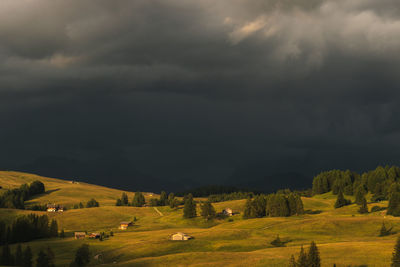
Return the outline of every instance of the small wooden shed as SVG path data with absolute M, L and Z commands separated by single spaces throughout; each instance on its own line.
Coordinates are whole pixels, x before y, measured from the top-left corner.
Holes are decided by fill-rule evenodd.
M 171 240 L 176 241 L 180 241 L 189 240 L 193 238 L 193 237 L 190 236 L 184 233 L 180 232 L 176 233 L 171 236 Z
M 75 232 L 74 235 L 75 239 L 82 239 L 86 238 L 86 233 L 84 232 Z
M 132 222 L 130 221 L 123 221 L 125 222 L 120 222 L 120 226 L 119 229 L 124 230 L 125 230 L 130 226 L 132 226 Z
M 233 210 L 230 208 L 226 208 L 222 211 L 223 215 L 228 216 L 232 216 L 233 214 Z

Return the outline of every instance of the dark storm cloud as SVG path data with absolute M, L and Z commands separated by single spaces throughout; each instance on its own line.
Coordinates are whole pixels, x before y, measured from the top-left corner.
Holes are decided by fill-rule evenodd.
M 166 183 L 179 182 L 184 186 L 206 183 L 221 183 L 231 175 L 240 180 L 250 168 L 249 175 L 269 176 L 282 172 L 301 172 L 307 175 L 326 168 L 351 168 L 359 170 L 371 168 L 380 163 L 398 163 L 399 112 L 400 22 L 400 8 L 395 0 L 313 1 L 246 0 L 194 1 L 181 0 L 117 1 L 97 1 L 3 0 L 0 4 L 0 114 L 2 149 L 0 155 L 1 167 L 33 170 L 56 176 L 86 176 L 89 180 L 107 184 L 136 186 L 138 177 L 162 178 Z

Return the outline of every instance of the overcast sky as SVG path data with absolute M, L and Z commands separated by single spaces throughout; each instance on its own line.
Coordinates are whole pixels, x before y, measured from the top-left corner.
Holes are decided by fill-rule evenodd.
M 400 6 L 397 0 L 151 0 L 142 1 L 113 0 L 0 0 L 0 168 L 26 170 L 57 177 L 77 177 L 91 182 L 121 187 L 141 187 L 140 177 L 162 184 L 177 183 L 186 187 L 202 184 L 231 183 L 252 178 L 292 172 L 311 177 L 319 171 L 334 168 L 348 168 L 358 171 L 374 168 L 379 164 L 400 164 Z

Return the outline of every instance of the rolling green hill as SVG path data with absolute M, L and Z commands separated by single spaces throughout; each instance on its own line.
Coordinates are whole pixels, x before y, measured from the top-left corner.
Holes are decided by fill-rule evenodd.
M 364 264 L 370 266 L 389 266 L 394 245 L 397 234 L 378 238 L 379 230 L 383 221 L 395 231 L 400 231 L 400 218 L 385 215 L 382 211 L 361 215 L 357 213 L 358 206 L 352 205 L 337 209 L 332 209 L 336 196 L 327 193 L 310 198 L 303 198 L 304 208 L 314 214 L 281 218 L 242 219 L 241 214 L 235 215 L 230 219 L 218 220 L 206 222 L 200 217 L 188 220 L 182 219 L 182 208 L 174 209 L 167 207 L 158 207 L 159 213 L 152 207 L 115 207 L 115 200 L 121 196 L 122 191 L 78 182 L 78 183 L 15 172 L 0 172 L 0 185 L 7 189 L 17 187 L 23 183 L 39 180 L 45 184 L 47 193 L 30 200 L 29 203 L 55 203 L 67 205 L 84 202 L 93 197 L 101 203 L 99 208 L 71 209 L 61 213 L 48 213 L 49 217 L 57 220 L 60 228 L 65 229 L 68 237 L 64 239 L 57 238 L 38 240 L 29 243 L 35 254 L 42 247 L 50 246 L 55 253 L 57 266 L 67 266 L 73 258 L 74 250 L 83 243 L 88 243 L 93 255 L 101 253 L 104 258 L 103 266 L 287 266 L 291 253 L 297 257 L 301 244 L 307 248 L 311 240 L 316 241 L 321 253 L 322 266 L 332 266 L 334 262 L 339 266 L 358 266 Z M 103 241 L 95 240 L 73 240 L 73 231 L 106 232 L 114 231 L 114 236 Z M 212 204 L 218 212 L 227 207 L 243 214 L 245 199 Z M 0 218 L 10 222 L 18 215 L 31 213 L 31 211 L 23 210 L 0 209 Z M 180 231 L 195 237 L 188 241 L 169 241 L 170 235 Z M 118 222 L 137 218 L 135 224 L 126 231 L 118 230 Z M 275 248 L 270 243 L 278 233 L 282 240 L 288 241 L 285 247 Z M 374 205 L 387 206 L 387 202 L 369 204 L 369 208 Z M 101 264 L 92 259 L 91 265 Z M 127 193 L 131 200 L 133 193 Z M 34 212 L 41 215 L 47 212 Z

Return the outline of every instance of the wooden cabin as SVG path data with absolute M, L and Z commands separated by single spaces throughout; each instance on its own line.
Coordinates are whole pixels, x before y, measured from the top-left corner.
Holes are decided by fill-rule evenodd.
M 193 237 L 190 236 L 184 233 L 180 232 L 179 232 L 175 234 L 174 233 L 171 237 L 171 240 L 176 241 L 180 241 L 189 240 L 193 238 Z
M 124 230 L 125 230 L 130 226 L 132 226 L 132 222 L 130 221 L 123 221 L 125 222 L 120 222 L 120 226 L 119 229 Z
M 222 211 L 223 215 L 228 216 L 233 216 L 233 214 L 234 214 L 232 209 L 230 208 L 226 208 Z
M 63 212 L 64 210 L 64 206 L 60 205 L 52 204 L 48 204 L 47 207 L 47 212 Z
M 57 210 L 57 206 L 54 204 L 48 204 L 47 207 L 47 212 L 56 212 Z
M 85 239 L 86 237 L 86 233 L 84 232 L 75 232 L 74 235 L 75 239 Z

